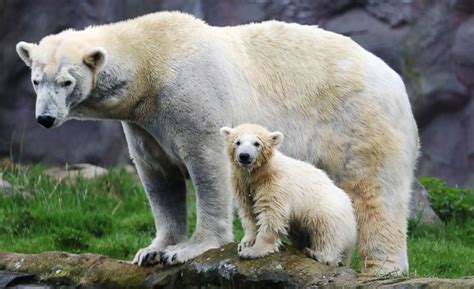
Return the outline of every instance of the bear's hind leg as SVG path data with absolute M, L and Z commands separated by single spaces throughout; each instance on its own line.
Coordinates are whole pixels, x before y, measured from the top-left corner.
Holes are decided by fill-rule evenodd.
M 376 186 L 371 186 L 359 187 L 359 190 L 354 194 L 353 201 L 355 211 L 358 225 L 358 244 L 361 257 L 361 272 L 373 275 L 401 274 L 407 272 L 408 264 L 406 256 L 406 239 L 408 204 L 410 185 L 403 182 L 398 186 L 389 194 L 385 193 Z

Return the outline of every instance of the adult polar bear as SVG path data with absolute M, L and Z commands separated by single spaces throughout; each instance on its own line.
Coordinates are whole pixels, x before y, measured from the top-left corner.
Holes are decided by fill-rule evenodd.
M 418 148 L 417 129 L 403 82 L 398 75 L 383 62 L 348 38 L 316 27 L 272 21 L 233 27 L 213 27 L 189 15 L 176 12 L 161 12 L 118 23 L 87 28 L 81 31 L 69 30 L 43 38 L 39 44 L 20 42 L 17 46 L 18 54 L 32 70 L 32 81 L 37 94 L 36 115 L 38 122 L 46 127 L 56 127 L 70 119 L 113 119 L 122 121 L 129 149 L 147 193 L 154 216 L 157 233 L 151 245 L 138 252 L 133 262 L 143 265 L 160 261 L 171 264 L 186 261 L 211 248 L 218 247 L 232 240 L 232 222 L 229 166 L 219 128 L 247 122 L 257 123 L 285 134 L 288 140 L 281 149 L 287 155 L 310 162 L 326 171 L 338 185 L 351 195 L 358 220 L 358 240 L 364 273 L 407 272 L 406 233 L 409 197 Z M 184 178 L 187 173 L 192 180 L 197 192 L 197 227 L 190 240 L 186 235 L 186 199 Z

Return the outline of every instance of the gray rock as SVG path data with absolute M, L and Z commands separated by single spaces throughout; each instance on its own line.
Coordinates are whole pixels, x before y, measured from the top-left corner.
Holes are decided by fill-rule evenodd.
M 434 211 L 431 207 L 430 196 L 424 187 L 420 182 L 416 181 L 413 185 L 413 189 L 410 204 L 410 214 L 409 219 L 413 220 L 421 224 L 430 224 L 434 223 L 441 222 L 440 218 Z
M 413 12 L 412 5 L 413 0 L 367 0 L 366 6 L 366 10 L 382 21 L 388 22 L 390 26 L 394 27 L 402 25 L 410 22 L 413 16 L 412 13 Z
M 455 35 L 454 42 L 452 50 L 452 54 L 454 67 L 454 71 L 456 76 L 463 84 L 471 89 L 471 92 L 474 91 L 474 16 L 471 16 L 465 21 L 460 25 Z
M 4 195 L 12 195 L 14 191 L 13 188 L 13 186 L 8 182 L 4 180 L 3 179 L 1 173 L 0 176 L 0 193 Z
M 108 173 L 107 169 L 89 164 L 74 164 L 72 165 L 67 165 L 64 167 L 55 167 L 45 170 L 44 174 L 53 179 L 58 180 L 62 180 L 67 179 L 72 182 L 76 181 L 79 177 L 86 180 L 95 178 L 104 175 Z
M 361 8 L 355 8 L 341 14 L 337 15 L 322 23 L 322 27 L 331 31 L 337 32 L 350 37 L 366 49 L 380 57 L 399 73 L 402 69 L 401 46 L 399 45 L 405 35 L 408 31 L 408 28 L 401 28 L 393 29 L 386 23 L 380 21 L 370 13 Z
M 2 174 L 0 174 L 0 195 L 7 196 L 7 197 L 16 195 L 20 195 L 24 198 L 28 198 L 33 196 L 33 193 L 29 191 L 25 191 L 20 188 L 16 188 L 8 182 L 7 181 L 3 179 Z

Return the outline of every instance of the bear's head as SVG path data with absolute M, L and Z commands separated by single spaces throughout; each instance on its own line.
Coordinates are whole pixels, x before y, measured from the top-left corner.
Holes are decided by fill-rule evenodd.
M 271 132 L 259 125 L 253 124 L 242 124 L 234 128 L 222 127 L 220 130 L 221 135 L 225 137 L 227 144 L 228 153 L 232 164 L 239 168 L 243 168 L 248 170 L 252 170 L 260 167 L 266 164 L 273 154 L 274 150 L 280 145 L 283 139 L 283 134 L 280 132 Z
M 59 34 L 45 37 L 38 44 L 19 42 L 16 46 L 16 50 L 21 59 L 31 68 L 31 80 L 37 96 L 35 113 L 38 123 L 47 128 L 59 126 L 71 117 L 70 111 L 86 99 L 94 88 L 97 73 L 106 65 L 108 54 L 104 48 L 94 46 L 78 36 L 72 31 L 66 31 Z

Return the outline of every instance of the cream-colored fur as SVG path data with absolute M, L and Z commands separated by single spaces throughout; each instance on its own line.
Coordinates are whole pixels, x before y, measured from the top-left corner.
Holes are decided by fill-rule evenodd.
M 358 224 L 358 242 L 363 272 L 375 274 L 408 272 L 406 241 L 408 204 L 415 165 L 419 148 L 417 130 L 404 85 L 400 77 L 381 60 L 355 43 L 350 38 L 315 27 L 273 21 L 230 27 L 213 27 L 189 15 L 175 12 L 160 12 L 113 24 L 90 27 L 80 31 L 69 30 L 43 38 L 39 44 L 19 43 L 17 47 L 18 54 L 32 70 L 32 80 L 37 82 L 37 115 L 51 115 L 56 118 L 53 127 L 60 125 L 69 119 L 113 119 L 122 121 L 128 144 L 149 198 L 157 229 L 157 236 L 151 244 L 138 252 L 134 261 L 139 264 L 154 264 L 157 255 L 165 263 L 179 263 L 190 259 L 209 249 L 223 245 L 232 239 L 231 227 L 230 178 L 220 147 L 222 140 L 217 132 L 220 127 L 250 122 L 281 130 L 287 139 L 280 148 L 286 155 L 308 162 L 324 170 L 339 187 L 349 194 L 353 202 Z M 188 241 L 186 234 L 184 175 L 189 174 L 197 190 L 198 219 L 196 231 Z M 75 87 L 55 89 L 66 79 L 73 78 Z
M 304 248 L 306 254 L 320 262 L 330 265 L 336 266 L 342 259 L 347 266 L 349 264 L 352 250 L 356 242 L 356 221 L 350 198 L 346 193 L 336 186 L 324 172 L 307 163 L 286 156 L 277 150 L 282 138 L 278 133 L 271 133 L 262 127 L 251 124 L 243 124 L 233 129 L 225 128 L 220 129 L 227 141 L 230 160 L 232 164 L 232 182 L 245 234 L 239 245 L 239 256 L 243 258 L 258 258 L 273 252 L 277 252 L 280 244 L 278 234 L 289 235 L 294 244 Z M 239 153 L 244 152 L 254 156 L 250 164 L 242 166 L 239 161 Z M 240 149 L 246 145 L 246 141 L 250 142 L 248 148 Z

